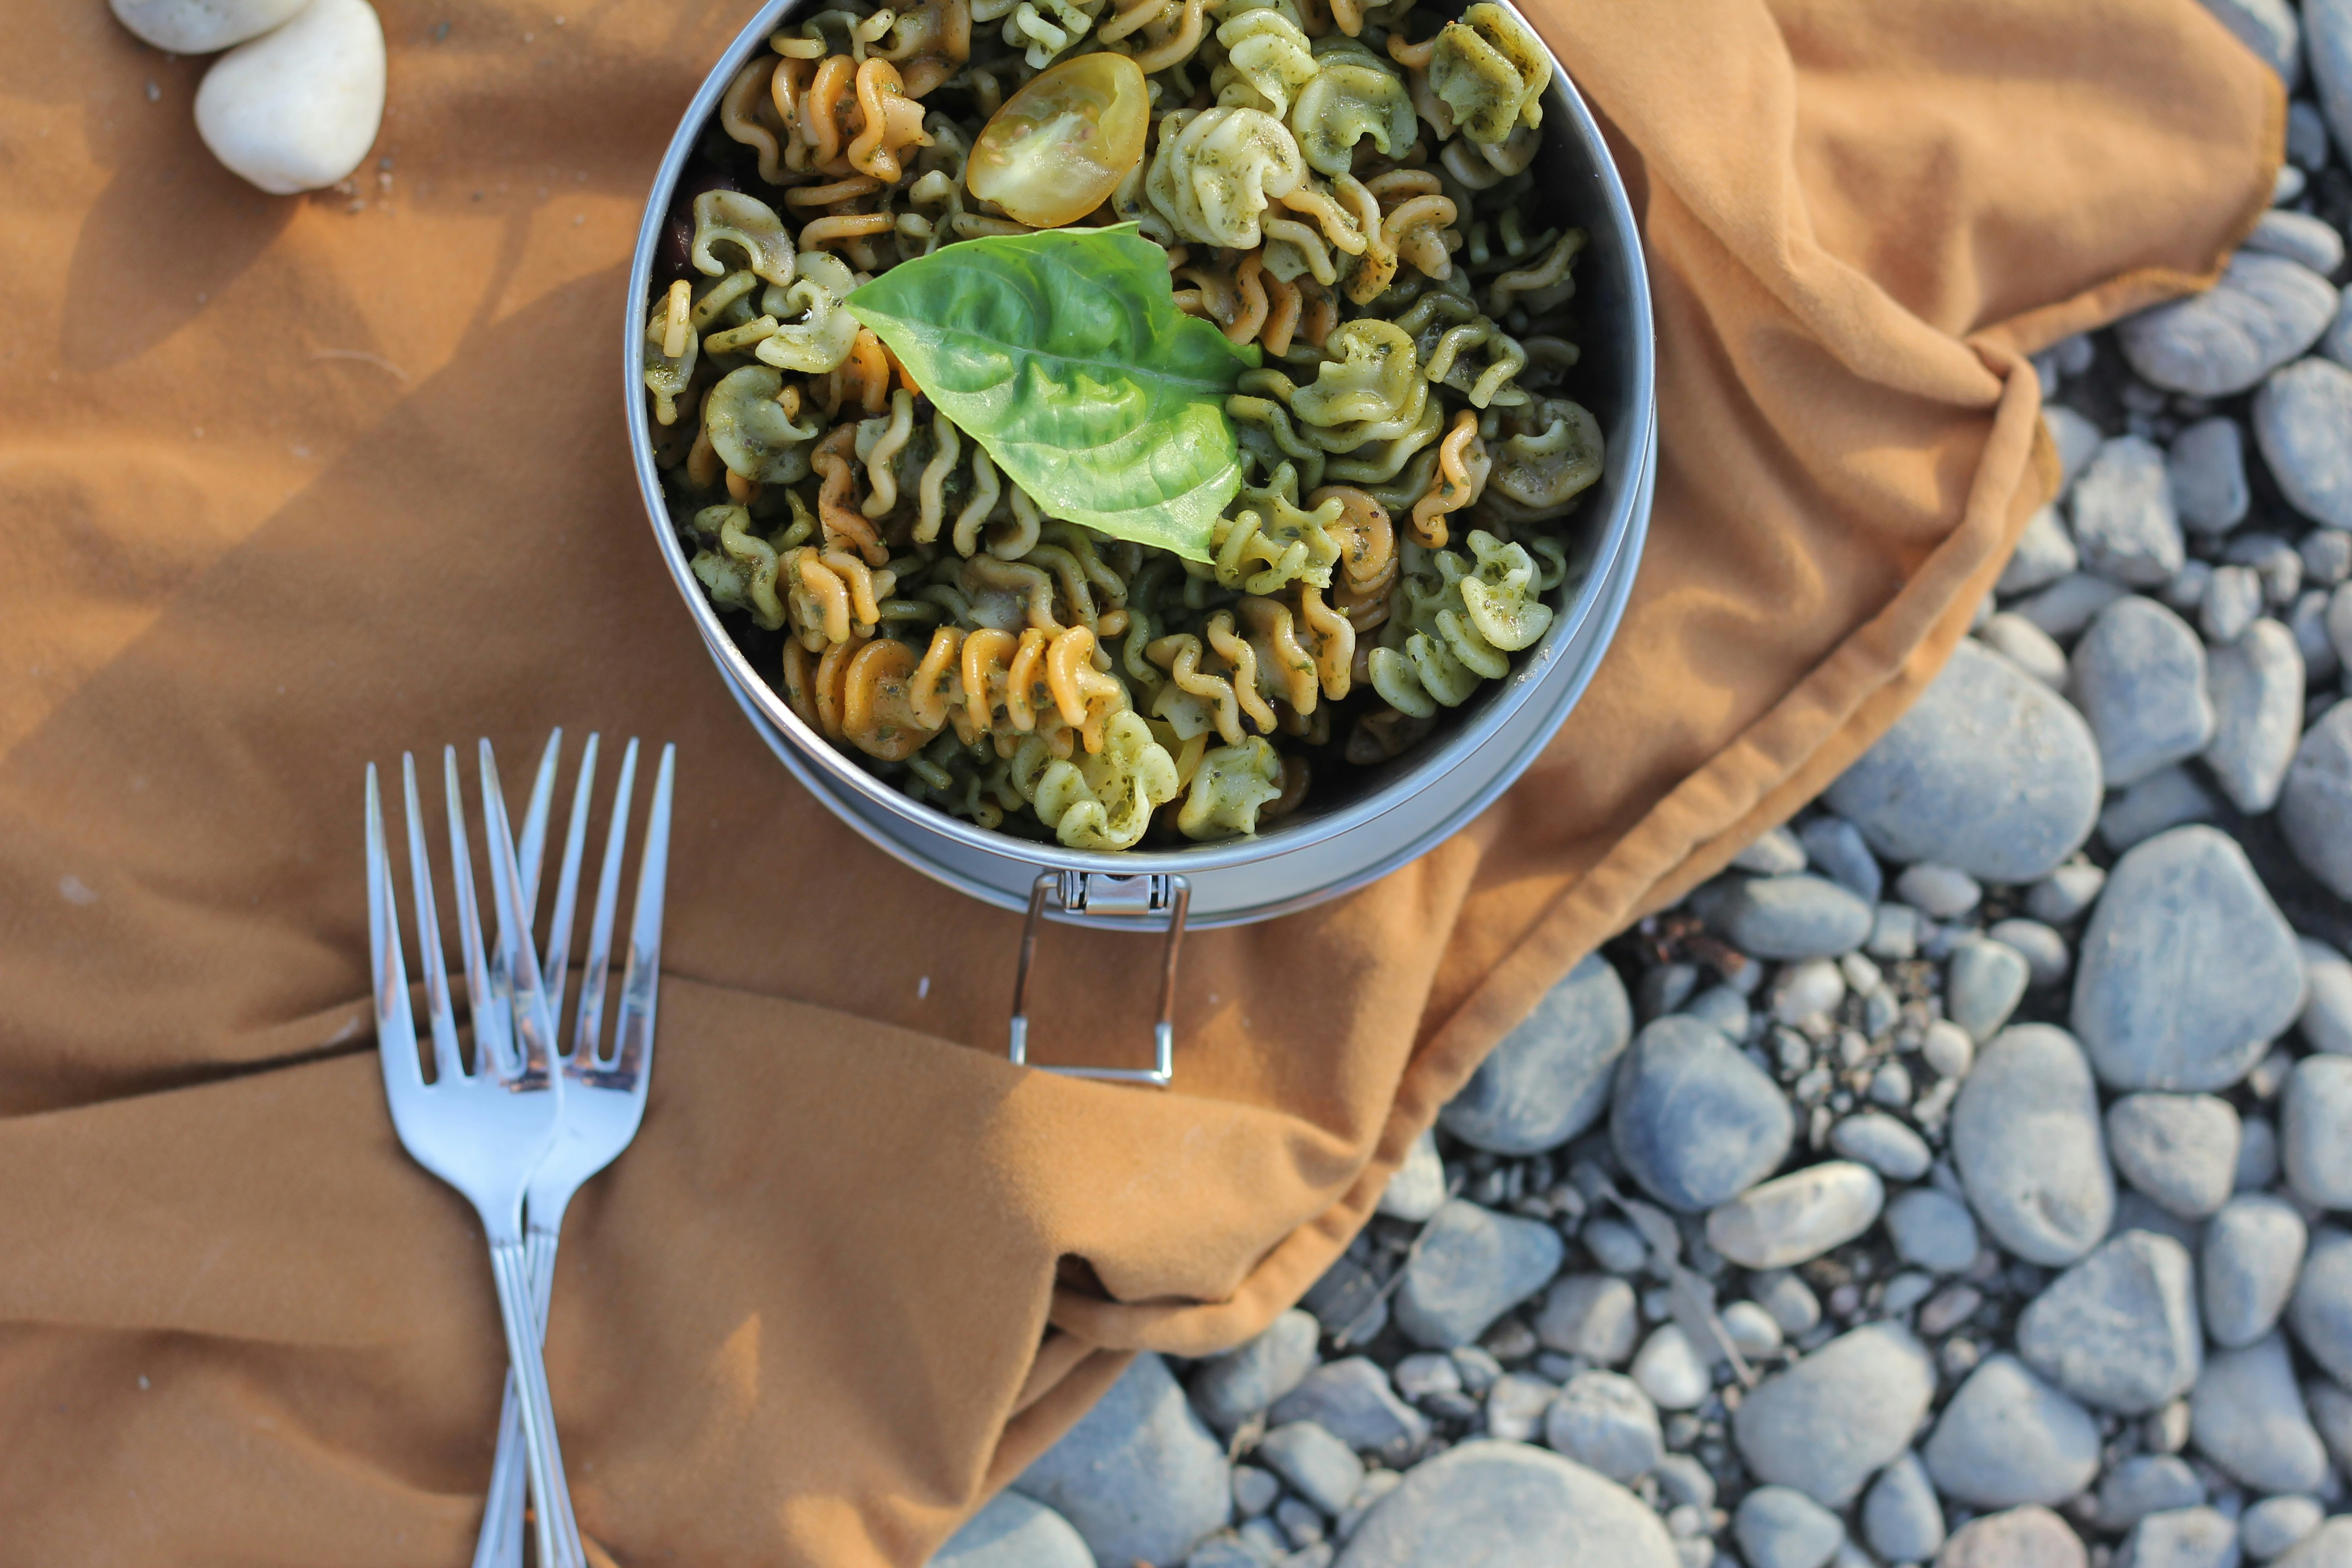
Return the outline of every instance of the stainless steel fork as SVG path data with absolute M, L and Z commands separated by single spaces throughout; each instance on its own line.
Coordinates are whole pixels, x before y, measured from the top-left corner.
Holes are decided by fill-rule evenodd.
M 638 879 L 610 1056 L 602 1052 L 603 1014 L 626 829 L 633 802 L 639 743 L 633 738 L 625 752 L 614 795 L 570 1049 L 557 1057 L 564 1088 L 557 1133 L 529 1184 L 525 1248 L 541 1334 L 544 1330 L 561 1224 L 572 1195 L 631 1142 L 642 1120 L 650 1079 L 676 748 L 664 748 L 643 837 Z M 476 1568 L 522 1568 L 524 1430 L 516 1379 L 510 1373 L 502 1408 L 498 1450 L 474 1562 Z M 560 1040 L 560 1019 L 599 742 L 593 733 L 583 747 L 550 921 L 542 982 L 549 1037 Z M 520 847 L 524 921 L 533 919 L 538 872 L 561 747 L 561 731 L 550 738 L 527 812 Z
M 522 1228 L 528 1181 L 556 1137 L 562 1091 L 541 979 L 522 911 L 520 879 L 490 746 L 480 744 L 484 828 L 500 934 L 495 951 L 484 949 L 455 748 L 444 748 L 453 889 L 474 1029 L 475 1065 L 466 1068 L 451 1001 L 413 756 L 404 755 L 404 779 L 415 916 L 436 1068 L 429 1083 L 420 1065 L 375 767 L 368 770 L 366 811 L 371 952 L 381 1067 L 393 1121 L 404 1148 L 425 1167 L 466 1195 L 478 1212 L 488 1245 L 509 1361 L 519 1378 L 520 1417 L 535 1510 L 540 1562 L 548 1568 L 585 1568 L 566 1487 L 542 1362 Z

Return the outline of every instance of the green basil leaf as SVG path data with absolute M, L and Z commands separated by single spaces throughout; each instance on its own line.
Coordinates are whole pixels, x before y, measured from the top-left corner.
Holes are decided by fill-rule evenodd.
M 1223 405 L 1241 372 L 1260 363 L 1256 345 L 1232 345 L 1215 326 L 1175 309 L 1165 251 L 1140 237 L 1132 223 L 1108 228 L 1051 231 L 965 240 L 892 268 L 849 296 L 849 310 L 889 346 L 925 393 L 1050 515 L 1196 560 L 1209 560 L 1213 524 L 1241 485 L 1240 452 Z

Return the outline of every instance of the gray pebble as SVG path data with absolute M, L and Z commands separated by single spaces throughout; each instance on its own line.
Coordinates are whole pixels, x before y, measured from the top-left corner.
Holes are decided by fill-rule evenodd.
M 2204 1484 L 2189 1463 L 2169 1453 L 2132 1456 L 2110 1468 L 2101 1481 L 2097 1494 L 2097 1520 L 2102 1529 L 2126 1531 L 2147 1515 L 2204 1505 L 2208 1499 Z
M 2339 528 L 2314 529 L 2298 542 L 2297 549 L 2304 564 L 2306 580 L 2315 586 L 2332 587 L 2352 578 L 2352 532 Z
M 2038 1377 L 2015 1357 L 1997 1353 L 1979 1363 L 1951 1398 L 1920 1452 L 1925 1464 L 1941 1493 L 1975 1507 L 1996 1510 L 2028 1503 L 2052 1504 L 2068 1499 L 2089 1484 L 2100 1469 L 2100 1434 L 2095 1421 L 2080 1405 Z
M 1734 1436 L 1749 1470 L 1760 1480 L 1794 1487 L 1826 1506 L 1841 1509 L 1859 1493 L 1870 1477 L 1901 1455 L 1927 1413 L 1936 1383 L 1928 1355 L 1907 1331 L 1896 1324 L 1872 1323 L 1844 1333 L 1762 1382 L 1743 1399 L 1733 1415 Z
M 1794 835 L 1784 826 L 1769 830 L 1752 841 L 1732 858 L 1731 867 L 1761 875 L 1784 875 L 1805 870 L 1809 863 L 1807 853 Z
M 1755 1276 L 1750 1282 L 1751 1298 L 1768 1312 L 1785 1334 L 1795 1338 L 1808 1333 L 1822 1321 L 1822 1307 L 1816 1296 L 1801 1277 L 1785 1270 L 1775 1270 Z
M 1897 1256 L 1905 1262 L 1942 1274 L 1960 1273 L 1973 1264 L 1979 1246 L 1976 1225 L 1965 1204 L 1934 1188 L 1916 1188 L 1898 1194 L 1886 1209 L 1886 1224 Z
M 2088 1063 L 2075 1041 L 2063 1031 L 2042 1024 L 2013 1026 L 1989 1043 L 1959 1091 L 1951 1125 L 1951 1145 L 1972 1209 L 2002 1245 L 2028 1261 L 2052 1266 L 2070 1263 L 2088 1251 L 2106 1232 L 2114 1205 L 2114 1188 L 2103 1146 L 2098 1102 Z
M 1613 1273 L 1629 1274 L 1642 1268 L 1648 1259 L 1647 1245 L 1632 1226 L 1612 1218 L 1601 1217 L 1588 1221 L 1579 1232 L 1579 1238 L 1597 1261 Z
M 2297 510 L 2326 526 L 2352 528 L 2352 369 L 2316 356 L 2282 368 L 2266 379 L 2252 407 L 2256 443 L 2285 498 Z
M 1193 1373 L 1191 1386 L 1192 1401 L 1209 1425 L 1228 1434 L 1298 1386 L 1318 1365 L 1318 1322 L 1310 1313 L 1293 1308 L 1280 1314 L 1266 1329 L 1234 1350 L 1202 1362 Z
M 2314 1234 L 2287 1311 L 2287 1321 L 2297 1342 L 2341 1384 L 2352 1382 L 2352 1235 L 2328 1226 Z
M 2085 861 L 2061 866 L 2028 890 L 2027 911 L 2036 919 L 2056 927 L 2070 924 L 2095 903 L 2105 885 L 2105 874 L 2102 868 Z
M 2127 586 L 2147 587 L 2162 584 L 2179 570 L 2186 557 L 2164 452 L 2140 436 L 2126 435 L 2105 441 L 2072 489 L 2071 510 L 2074 541 L 2085 570 Z
M 1281 1483 L 1271 1472 L 1254 1465 L 1237 1464 L 1234 1468 L 1232 1484 L 1235 1513 L 1244 1519 L 1266 1513 L 1272 1509 L 1281 1493 Z
M 2296 1023 L 2306 1043 L 2317 1051 L 2352 1056 L 2352 962 L 2328 944 L 2305 938 L 2297 942 L 2305 971 L 2306 1003 Z
M 2236 1522 L 2212 1508 L 2201 1507 L 2149 1514 L 2135 1526 L 2125 1543 L 2119 1559 L 2134 1568 L 2239 1568 L 2240 1559 Z
M 2267 1561 L 2287 1551 L 2317 1531 L 2326 1518 L 2324 1507 L 2316 1498 L 2299 1494 L 2286 1494 L 2265 1499 L 2247 1510 L 2238 1521 L 2239 1540 L 2247 1556 L 2256 1561 Z
M 2247 1347 L 2217 1351 L 2209 1355 L 2190 1399 L 2192 1440 L 2202 1454 L 2235 1479 L 2260 1491 L 2307 1491 L 2322 1484 L 2328 1462 L 2321 1440 L 2307 1417 L 2284 1340 L 2274 1332 Z
M 2273 1562 L 2281 1568 L 2352 1568 L 2352 1516 L 2336 1516 L 2326 1521 L 2316 1531 Z
M 2210 589 L 2215 569 L 2203 560 L 2191 559 L 2184 563 L 2181 570 L 2158 594 L 2164 603 L 2186 615 L 2201 607 Z
M 1850 1161 L 1830 1161 L 1764 1183 L 1709 1213 L 1706 1224 L 1707 1244 L 1724 1258 L 1748 1268 L 1789 1268 L 1818 1257 L 1864 1233 L 1877 1218 L 1884 1205 L 1885 1186 L 1875 1171 Z
M 2327 590 L 2314 588 L 2302 595 L 2288 614 L 2286 624 L 2305 663 L 2306 687 L 2325 686 L 2340 668 L 2341 661 L 2326 626 L 2329 598 Z
M 1752 1016 L 1747 998 L 1728 985 L 1717 985 L 1700 994 L 1686 1004 L 1684 1010 L 1687 1016 L 1714 1026 L 1727 1038 L 1736 1041 L 1746 1037 Z
M 2011 596 L 2041 588 L 2077 570 L 2080 563 L 2077 549 L 2056 506 L 2047 504 L 2033 514 L 2021 536 L 2015 551 L 1995 586 L 1998 595 Z
M 2203 0 L 2206 9 L 2277 74 L 2288 89 L 2298 86 L 2302 74 L 2301 29 L 2294 7 L 2284 0 Z M 2332 267 L 2320 267 L 2319 271 L 2333 270 Z
M 1979 1042 L 1990 1037 L 2006 1023 L 2025 994 L 2032 971 L 2023 955 L 2002 942 L 1987 938 L 1970 938 L 1960 942 L 1952 952 L 1946 976 L 1946 1006 L 1952 1021 Z
M 2352 699 L 2346 699 L 2328 710 L 2303 738 L 2279 800 L 2278 820 L 2288 844 L 2303 865 L 2340 897 L 2352 899 Z M 2331 614 L 2331 635 L 2339 617 L 2346 622 L 2345 635 L 2336 637 L 2340 649 L 2352 637 L 2352 584 L 2338 589 Z
M 2099 614 L 2075 648 L 2071 661 L 2072 694 L 2097 739 L 2104 777 L 2110 787 L 2126 785 L 2172 763 L 2198 755 L 2212 739 L 2216 719 L 2206 686 L 2206 650 L 2194 631 L 2177 615 L 2152 600 L 2134 595 L 2118 600 Z
M 1476 1563 L 1483 1568 L 1557 1568 L 1563 1563 L 1609 1564 L 1609 1568 L 1679 1568 L 1682 1561 L 1658 1517 L 1624 1489 L 1557 1456 L 1523 1444 L 1477 1440 L 1461 1444 L 1413 1469 L 1362 1518 L 1338 1560 L 1338 1568 L 1427 1568 L 1431 1564 Z
M 1435 1349 L 1450 1349 L 1474 1341 L 1514 1305 L 1537 1292 L 1559 1269 L 1566 1246 L 1553 1226 L 1533 1220 L 1498 1214 L 1464 1199 L 1449 1200 L 1429 1223 L 1393 1300 L 1396 1325 L 1414 1342 Z
M 2268 1118 L 2250 1116 L 2243 1119 L 2235 1190 L 2240 1193 L 2259 1191 L 2273 1185 L 2280 1174 L 2279 1147 L 2275 1127 Z
M 1446 1199 L 1446 1175 L 1433 1135 L 1425 1130 L 1414 1142 L 1404 1159 L 1385 1187 L 1377 1210 L 1381 1214 L 1416 1223 L 1428 1219 Z
M 2276 802 L 2302 734 L 2305 668 L 2294 635 L 2277 620 L 2257 619 L 2233 646 L 2213 649 L 2209 661 L 2209 686 L 2219 723 L 2203 759 L 2224 793 L 2242 811 L 2253 816 L 2269 811 Z
M 2058 494 L 2065 495 L 2105 439 L 2096 424 L 2073 408 L 2055 403 L 2045 403 L 2042 416 L 2060 459 L 2061 474 Z
M 1607 1367 L 1622 1363 L 1633 1352 L 1639 1327 L 1637 1299 L 1633 1289 L 1625 1279 L 1604 1274 L 1570 1274 L 1553 1281 L 1533 1324 L 1538 1337 L 1545 1347 Z
M 2261 575 L 2252 565 L 2226 564 L 2213 570 L 2200 604 L 2200 627 L 2210 644 L 2218 646 L 2230 644 L 2244 634 L 2260 615 L 2265 599 Z
M 2120 792 L 2103 811 L 2099 823 L 2100 837 L 2119 853 L 2168 830 L 2192 823 L 2210 822 L 2220 815 L 2222 804 L 2220 795 L 2199 775 L 2184 766 L 2163 769 Z
M 1409 1400 L 1418 1401 L 1431 1394 L 1461 1393 L 1463 1385 L 1461 1376 L 1449 1353 L 1423 1352 L 1405 1356 L 1391 1370 L 1391 1380 L 1399 1394 Z
M 2042 683 L 2063 693 L 2070 679 L 2066 655 L 2057 643 L 2032 621 L 2014 612 L 2004 612 L 1992 616 L 1977 636 Z
M 1287 1481 L 1302 1497 L 1327 1514 L 1337 1514 L 1349 1503 L 1366 1473 L 1362 1462 L 1346 1443 L 1313 1421 L 1299 1421 L 1275 1427 L 1263 1436 L 1257 1449 L 1257 1456 Z
M 1734 1514 L 1733 1528 L 1749 1568 L 1824 1568 L 1845 1537 L 1840 1518 L 1795 1489 L 1767 1485 L 1748 1492 Z
M 1925 1141 L 1905 1122 L 1883 1112 L 1872 1111 L 1844 1117 L 1832 1127 L 1829 1140 L 1832 1150 L 1850 1160 L 1858 1162 L 1893 1181 L 1914 1181 L 1927 1173 L 1933 1157 Z
M 953 1535 L 930 1560 L 929 1568 L 1096 1568 L 1096 1560 L 1084 1539 L 1060 1514 L 1017 1491 L 1002 1491 Z
M 2168 1211 L 2188 1218 L 2204 1218 L 2221 1209 L 2233 1191 L 2242 1130 L 2237 1111 L 2225 1100 L 2205 1094 L 2138 1093 L 2119 1098 L 2109 1109 L 2106 1121 L 2108 1148 L 2116 1171 L 2123 1179 Z
M 1815 1016 L 1832 1015 L 1846 994 L 1846 983 L 1839 964 L 1826 959 L 1814 959 L 1784 967 L 1769 994 L 1767 1003 L 1776 1019 L 1794 1026 Z
M 1864 1499 L 1861 1519 L 1863 1532 L 1872 1550 L 1889 1562 L 1922 1562 L 1933 1556 L 1947 1538 L 1942 1508 L 1924 1467 L 1916 1453 L 1906 1452 L 1879 1474 Z
M 2326 329 L 2336 315 L 2336 293 L 2324 277 L 2288 258 L 2242 250 L 2230 261 L 2219 284 L 2210 291 L 2160 305 L 2123 321 L 2115 331 L 2126 358 L 2140 376 L 2162 388 L 2202 397 L 2221 397 L 2250 389 L 2272 371 L 2308 349 Z
M 1597 1121 L 1607 1105 L 1611 1075 L 1633 1035 L 1631 1001 L 1614 968 L 1597 952 L 1588 955 L 1550 989 L 1529 1016 L 1507 1033 L 1439 1117 L 1439 1126 L 1474 1146 L 1506 1154 L 1527 1154 L 1559 1146 Z
M 1834 957 L 1860 947 L 1870 932 L 1870 906 L 1836 882 L 1809 874 L 1769 878 L 1727 877 L 1707 885 L 1692 897 L 1692 907 L 1733 945 L 1754 956 L 1775 960 Z
M 1720 1320 L 1727 1335 L 1744 1356 L 1753 1360 L 1771 1355 L 1784 1343 L 1780 1325 L 1767 1310 L 1754 1300 L 1738 1300 L 1727 1305 L 1720 1314 Z
M 2225 533 L 2243 521 L 2250 507 L 2250 493 L 2245 471 L 2242 436 L 2234 419 L 2214 416 L 2189 425 L 2174 437 L 2168 457 L 2168 470 L 2180 522 L 2194 531 L 2209 534 Z
M 2062 642 L 2078 636 L 2102 610 L 2129 595 L 2131 590 L 2107 578 L 2079 571 L 2063 578 L 2013 605 L 2014 612 Z
M 1881 903 L 1874 909 L 1873 930 L 1865 949 L 1869 955 L 1878 959 L 1899 960 L 1915 956 L 1918 948 L 1922 922 L 1917 911 L 1906 905 Z
M 1231 1507 L 1230 1467 L 1223 1447 L 1198 1418 L 1160 1355 L 1140 1353 L 1084 1418 L 1013 1481 L 1014 1489 L 1055 1510 L 1074 1527 L 1098 1561 L 1181 1562 L 1199 1540 L 1226 1524 Z
M 1778 1166 L 1793 1140 L 1795 1126 L 1789 1102 L 1770 1078 L 1713 1029 L 1688 1017 L 1667 1017 L 1643 1028 L 1617 1074 L 1609 1123 L 1612 1146 L 1626 1168 L 1651 1196 L 1684 1213 L 1696 1213 L 1738 1194 Z
M 1714 1391 L 1707 1362 L 1699 1356 L 1679 1326 L 1666 1322 L 1652 1331 L 1636 1355 L 1630 1372 L 1635 1382 L 1660 1409 L 1670 1411 L 1692 1410 L 1703 1404 Z
M 1356 1355 L 1318 1367 L 1273 1406 L 1269 1418 L 1275 1426 L 1300 1420 L 1313 1420 L 1360 1453 L 1372 1453 L 1392 1463 L 1402 1463 L 1417 1451 L 1430 1432 L 1425 1417 L 1396 1396 L 1386 1373 L 1370 1359 Z
M 2190 1389 L 2202 1362 L 2194 1268 L 2188 1250 L 2170 1237 L 2134 1229 L 2116 1236 L 2053 1281 L 2021 1314 L 2017 1325 L 2018 1352 L 2026 1364 L 2077 1399 L 2128 1415 L 2153 1412 Z
M 1883 891 L 1883 872 L 1859 830 L 1843 817 L 1825 814 L 1805 824 L 1799 836 L 1813 867 L 1867 902 L 1875 903 Z
M 1559 1391 L 1558 1385 L 1545 1379 L 1527 1373 L 1514 1373 L 1501 1375 L 1487 1391 L 1485 1405 L 1487 1436 L 1516 1441 L 1533 1441 L 1540 1434 L 1549 1408 Z
M 1948 1020 L 1937 1019 L 1931 1022 L 1923 1035 L 1920 1055 L 1929 1067 L 1946 1079 L 1958 1079 L 1968 1072 L 1974 1059 L 1975 1043 L 1965 1030 Z
M 2074 1028 L 2103 1080 L 2117 1089 L 2219 1089 L 2237 1082 L 2302 1006 L 2302 967 L 2293 933 L 2235 841 L 2208 826 L 2176 827 L 2133 848 L 2118 862 L 2082 940 L 2072 1010 Z
M 1963 916 L 1977 907 L 1983 891 L 1975 879 L 1956 868 L 1926 861 L 1904 868 L 1895 883 L 1897 897 L 1931 918 L 1948 921 Z
M 1935 1568 L 2086 1568 L 2088 1558 L 2081 1540 L 2059 1515 L 2039 1506 L 2027 1506 L 1975 1518 L 1956 1531 L 1936 1561 Z
M 1549 1407 L 1545 1419 L 1545 1440 L 1555 1450 L 1615 1481 L 1631 1481 L 1654 1468 L 1665 1452 L 1656 1407 L 1632 1378 L 1615 1373 L 1593 1370 L 1571 1377 Z
M 2352 1058 L 2321 1053 L 2302 1059 L 2289 1076 L 2279 1119 L 2282 1163 L 2290 1189 L 2305 1203 L 2323 1208 L 2352 1208 Z
M 2326 220 L 2312 215 L 2290 211 L 2273 210 L 2264 214 L 2242 243 L 2246 247 L 2294 259 L 2318 274 L 2331 274 L 2342 266 L 2345 256 L 2345 239 Z M 2270 0 L 2285 12 L 2284 0 Z
M 1829 788 L 1827 798 L 1882 854 L 1901 862 L 1936 859 L 1988 880 L 2025 883 L 2048 875 L 2082 846 L 2096 816 L 2102 786 L 2095 747 L 2087 726 L 2067 702 L 2000 656 L 1964 638 L 1937 679 L 1886 733 Z
M 2063 979 L 2071 969 L 2072 954 L 2063 937 L 2051 926 L 2034 919 L 2012 918 L 1995 922 L 1986 932 L 1990 939 L 2019 952 L 2027 961 L 2032 987 L 2039 988 L 2053 984 Z
M 2305 1223 L 2291 1205 L 2268 1194 L 2246 1194 L 2231 1199 L 2207 1225 L 2199 1258 L 2205 1331 L 2215 1343 L 2229 1349 L 2249 1346 L 2273 1330 L 2294 1289 L 2302 1266 L 2307 1240 Z
M 2325 118 L 2313 102 L 2299 99 L 2289 104 L 2287 142 L 2289 161 L 2307 172 L 2315 172 L 2326 163 L 2329 153 L 2329 140 Z

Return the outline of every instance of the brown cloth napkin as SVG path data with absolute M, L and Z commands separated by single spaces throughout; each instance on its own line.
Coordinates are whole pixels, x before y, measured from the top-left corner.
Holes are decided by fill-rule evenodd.
M 1539 766 L 1468 832 L 1370 890 L 1305 914 L 1187 943 L 1174 1093 L 1074 1082 L 1009 1067 L 1002 1054 L 1016 920 L 941 890 L 854 838 L 786 776 L 741 723 L 659 568 L 625 462 L 615 360 L 625 264 L 644 189 L 677 115 L 746 5 L 383 0 L 393 86 L 381 143 L 347 193 L 265 198 L 215 166 L 189 125 L 200 64 L 142 49 L 93 0 L 17 11 L 0 63 L 0 1564 L 455 1564 L 467 1561 L 488 1468 L 503 1355 L 473 1215 L 396 1147 L 369 1037 L 361 827 L 363 764 L 488 733 L 519 779 L 551 724 L 677 742 L 680 759 L 658 1064 L 643 1135 L 571 1209 L 547 1352 L 583 1525 L 621 1563 L 913 1564 L 1072 1423 L 1139 1346 L 1199 1354 L 1247 1336 L 1314 1279 L 1360 1224 L 1400 1154 L 1500 1033 L 1612 930 L 1675 897 L 1836 774 L 1931 678 L 2051 479 L 2029 351 L 2208 279 L 2266 202 L 2283 142 L 2280 85 L 2190 0 L 1538 0 L 1532 13 L 1614 132 L 1646 229 L 1657 301 L 1663 449 L 1655 519 L 1633 604 L 1599 679 Z M 1052 931 L 1034 996 L 1041 1056 L 1133 1061 L 1149 1037 L 1153 939 Z

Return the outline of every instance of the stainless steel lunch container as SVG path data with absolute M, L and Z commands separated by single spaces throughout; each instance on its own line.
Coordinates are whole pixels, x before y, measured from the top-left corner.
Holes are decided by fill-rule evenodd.
M 1591 240 L 1576 265 L 1581 360 L 1574 389 L 1608 434 L 1607 469 L 1570 523 L 1570 560 L 1582 580 L 1538 644 L 1515 658 L 1511 677 L 1486 687 L 1426 743 L 1244 840 L 1117 854 L 1075 850 L 986 831 L 914 800 L 865 770 L 803 723 L 731 642 L 690 568 L 660 496 L 639 364 L 649 281 L 676 184 L 729 82 L 782 24 L 822 8 L 817 0 L 769 0 L 728 48 L 688 109 L 653 181 L 629 276 L 622 342 L 623 393 L 634 462 L 658 550 L 712 658 L 745 717 L 786 768 L 844 821 L 887 853 L 952 888 L 997 906 L 1053 919 L 1131 929 L 1141 921 L 1213 926 L 1249 922 L 1304 908 L 1364 885 L 1429 850 L 1493 801 L 1538 756 L 1585 689 L 1615 630 L 1641 559 L 1656 468 L 1652 309 L 1633 213 L 1593 118 L 1559 62 L 1545 99 L 1547 143 L 1538 163 L 1542 223 L 1581 226 Z

